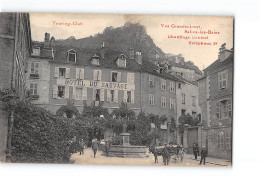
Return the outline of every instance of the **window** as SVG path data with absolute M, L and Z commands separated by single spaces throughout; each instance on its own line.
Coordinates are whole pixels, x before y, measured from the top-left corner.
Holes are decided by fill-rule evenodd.
M 94 92 L 95 96 L 95 101 L 100 101 L 100 89 L 92 89 L 96 92 Z
M 232 110 L 231 101 L 229 100 L 223 100 L 216 103 L 216 118 L 227 118 L 227 117 L 231 118 L 232 116 Z
M 231 149 L 231 141 L 230 134 L 227 132 L 220 132 L 217 139 L 218 147 L 220 149 Z
M 113 90 L 107 90 L 110 91 L 111 95 L 111 102 L 114 102 L 114 97 L 115 91 Z
M 180 83 L 178 83 L 178 88 L 181 89 L 182 88 L 182 84 Z
M 39 62 L 32 62 L 31 65 L 31 74 L 39 74 Z
M 84 79 L 84 69 L 76 68 L 76 79 Z
M 185 105 L 185 94 L 182 93 L 181 101 L 183 105 L 184 103 Z
M 60 98 L 64 98 L 65 94 L 65 86 L 58 86 L 58 97 Z
M 226 148 L 227 149 L 231 149 L 231 142 L 230 138 L 231 140 L 229 133 L 223 133 L 225 134 Z
M 110 102 L 117 102 L 118 100 L 118 90 L 107 90 L 107 101 Z
M 192 117 L 195 118 L 197 113 L 194 111 L 192 111 Z
M 68 54 L 67 53 L 68 61 L 75 62 L 76 62 L 76 52 L 75 51 L 71 49 L 72 50 L 70 50 L 67 52 Z
M 174 82 L 170 82 L 170 92 L 174 92 L 175 90 Z
M 39 47 L 37 48 L 33 48 L 33 50 L 32 55 L 35 56 L 40 56 L 40 48 Z
M 59 68 L 59 78 L 65 78 L 66 74 L 66 68 Z
M 154 87 L 154 76 L 149 75 L 149 85 L 150 87 Z
M 119 73 L 118 75 L 118 72 L 111 72 L 111 76 L 112 80 L 110 81 L 115 82 L 119 82 L 118 77 Z
M 123 102 L 132 103 L 134 103 L 134 98 L 135 94 L 134 96 L 134 91 L 126 91 L 125 89 L 124 94 Z
M 94 58 L 96 59 L 92 59 L 92 64 L 95 65 L 100 65 L 99 60 L 100 59 Z
M 101 70 L 94 70 L 94 81 L 101 81 L 101 74 L 102 74 Z
M 174 99 L 172 98 L 170 98 L 170 109 L 174 109 Z
M 161 88 L 162 90 L 166 90 L 166 80 L 161 79 Z
M 218 77 L 219 89 L 223 89 L 227 87 L 227 79 L 228 73 L 226 69 L 225 71 L 223 71 L 219 73 L 218 72 Z
M 196 106 L 196 97 L 194 96 L 192 96 L 192 105 L 195 106 Z
M 92 58 L 91 61 L 92 64 L 95 65 L 100 65 L 99 60 L 100 62 L 100 57 L 99 56 L 95 54 Z
M 121 54 L 117 61 L 118 68 L 119 67 L 126 67 L 126 56 L 122 54 Z
M 186 114 L 186 110 L 184 109 L 182 109 L 181 112 L 182 115 L 185 115 Z
M 166 97 L 161 97 L 161 106 L 165 108 L 166 108 Z
M 82 98 L 83 88 L 76 88 L 76 100 L 82 100 Z
M 37 95 L 37 83 L 30 83 L 30 90 L 29 91 L 30 95 Z
M 150 105 L 154 105 L 154 94 L 149 94 L 149 103 Z
M 220 149 L 224 149 L 224 136 L 222 131 L 218 136 L 217 141 L 219 150 Z
M 127 102 L 130 103 L 131 101 L 131 91 L 127 91 Z

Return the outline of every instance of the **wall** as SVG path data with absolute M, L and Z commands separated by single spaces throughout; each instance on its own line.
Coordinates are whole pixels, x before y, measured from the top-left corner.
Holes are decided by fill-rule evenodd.
M 11 87 L 15 89 L 20 99 L 25 99 L 25 73 L 27 70 L 27 61 L 29 56 L 31 36 L 30 35 L 29 17 L 28 14 L 22 13 L 0 13 L 0 75 L 0 89 L 10 89 Z M 0 101 L 0 161 L 4 161 L 7 138 L 8 124 L 8 114 L 4 112 L 3 107 L 4 107 L 3 102 Z

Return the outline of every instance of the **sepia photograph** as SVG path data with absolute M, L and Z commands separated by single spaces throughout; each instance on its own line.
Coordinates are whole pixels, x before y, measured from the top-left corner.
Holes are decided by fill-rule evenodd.
M 199 16 L 111 14 L 71 13 L 47 13 L 1 12 L 0 17 L 0 163 L 78 164 L 85 165 L 108 165 L 182 167 L 232 167 L 233 150 L 233 95 L 234 61 L 234 16 Z

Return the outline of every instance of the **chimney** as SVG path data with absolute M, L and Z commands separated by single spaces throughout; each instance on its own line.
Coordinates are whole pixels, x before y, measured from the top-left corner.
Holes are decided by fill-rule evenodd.
M 129 58 L 131 59 L 135 59 L 135 53 L 133 48 L 131 47 L 130 46 L 129 53 Z
M 105 58 L 106 48 L 105 47 L 105 43 L 104 40 L 101 44 L 101 51 L 100 52 L 101 58 Z
M 47 33 L 46 31 L 45 36 L 44 42 L 47 44 L 50 42 L 50 33 Z
M 136 58 L 135 59 L 138 64 L 142 65 L 142 56 L 141 51 L 137 51 L 136 54 Z
M 229 57 L 232 52 L 233 51 L 227 50 L 226 49 L 221 51 L 220 50 L 218 57 L 220 60 L 220 62 L 225 60 Z

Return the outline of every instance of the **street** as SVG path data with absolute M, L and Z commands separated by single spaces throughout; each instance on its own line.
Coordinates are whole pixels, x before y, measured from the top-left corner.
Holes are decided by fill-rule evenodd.
M 72 155 L 71 158 L 74 164 L 80 164 L 101 165 L 122 165 L 143 166 L 164 166 L 163 163 L 162 158 L 160 155 L 158 158 L 158 163 L 154 164 L 154 158 L 153 154 L 149 154 L 149 157 L 145 158 L 127 158 L 109 157 L 103 156 L 101 151 L 97 152 L 96 158 L 94 158 L 92 149 L 88 148 L 84 150 L 84 155 L 80 155 L 79 152 Z M 226 167 L 231 166 L 231 163 L 221 159 L 207 157 L 206 161 L 206 165 L 199 165 L 199 160 L 194 160 L 192 155 L 186 154 L 182 163 L 176 163 L 170 162 L 168 166 L 188 166 L 213 167 Z M 200 157 L 197 158 L 200 159 Z

